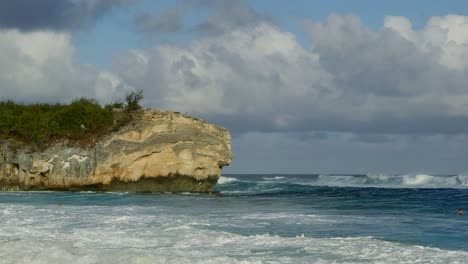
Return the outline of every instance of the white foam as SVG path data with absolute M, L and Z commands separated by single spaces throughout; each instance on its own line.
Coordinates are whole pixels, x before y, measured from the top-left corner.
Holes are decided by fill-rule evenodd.
M 272 189 L 271 183 L 275 183 L 279 184 L 286 183 L 293 183 L 302 185 L 315 186 L 346 187 L 364 187 L 387 188 L 446 188 L 463 189 L 468 188 L 468 175 L 440 175 L 418 174 L 393 175 L 387 174 L 368 174 L 366 175 L 320 175 L 317 177 L 293 177 L 289 178 L 284 176 L 265 177 L 261 178 L 265 181 L 250 181 L 258 186 L 248 190 L 228 191 L 223 191 L 223 193 L 238 193 L 262 191 L 273 191 L 278 189 Z M 232 177 L 221 176 L 217 183 L 221 185 L 237 181 L 243 178 L 239 179 Z M 270 190 L 265 190 L 261 188 L 267 188 Z
M 259 213 L 257 214 L 248 214 L 241 216 L 241 219 L 251 219 L 256 221 L 261 220 L 281 220 L 282 223 L 286 223 L 290 222 L 298 224 L 304 224 L 311 225 L 319 223 L 341 223 L 345 221 L 350 224 L 350 220 L 355 216 L 340 216 L 340 219 L 335 219 L 329 215 L 307 214 L 301 214 L 279 213 Z
M 287 213 L 248 214 L 238 218 L 240 222 L 228 221 L 224 218 L 218 220 L 209 216 L 189 214 L 170 214 L 154 206 L 57 206 L 53 204 L 37 206 L 18 204 L 0 204 L 0 220 L 2 224 L 0 231 L 0 249 L 1 263 L 31 263 L 35 264 L 50 263 L 216 263 L 400 263 L 425 263 L 429 260 L 433 263 L 464 263 L 468 257 L 468 252 L 444 250 L 436 248 L 408 245 L 380 240 L 372 237 L 355 237 L 315 238 L 302 231 L 290 237 L 265 234 L 251 235 L 244 235 L 218 230 L 226 225 L 239 224 L 255 227 L 267 220 L 276 219 L 283 222 L 288 220 L 314 223 L 324 220 L 324 216 L 309 214 L 291 215 Z
M 460 175 L 442 176 L 423 174 L 392 175 L 378 174 L 369 174 L 367 175 L 321 175 L 315 180 L 303 182 L 300 182 L 300 184 L 319 186 L 346 187 L 360 187 L 393 188 L 468 188 L 468 176 Z
M 283 180 L 286 178 L 282 176 L 276 176 L 274 177 L 263 177 L 264 180 Z
M 433 263 L 463 263 L 468 257 L 468 252 L 443 250 L 435 248 L 404 245 L 375 239 L 370 237 L 314 238 L 302 233 L 292 237 L 284 237 L 268 235 L 259 235 L 245 236 L 223 232 L 218 232 L 192 229 L 188 227 L 180 229 L 168 229 L 159 234 L 144 237 L 144 239 L 128 238 L 132 234 L 122 233 L 121 240 L 112 240 L 94 237 L 89 233 L 73 234 L 69 240 L 44 240 L 39 243 L 33 243 L 26 241 L 8 241 L 0 250 L 3 263 L 156 263 L 305 263 L 425 263 L 429 260 Z M 111 235 L 113 239 L 117 238 L 115 233 Z M 171 237 L 167 233 L 176 234 Z
M 415 175 L 406 175 L 402 177 L 402 185 L 405 186 L 412 187 L 416 186 L 416 187 L 439 188 L 467 188 L 468 186 L 467 181 L 468 183 L 468 177 L 459 175 L 453 176 L 436 176 L 421 174 Z
M 223 184 L 232 182 L 237 181 L 238 181 L 238 179 L 231 177 L 221 176 L 218 180 L 217 184 Z

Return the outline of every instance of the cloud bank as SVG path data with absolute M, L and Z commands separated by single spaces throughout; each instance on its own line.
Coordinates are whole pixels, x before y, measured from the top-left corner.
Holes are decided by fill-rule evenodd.
M 112 70 L 108 72 L 100 71 L 91 65 L 78 64 L 75 59 L 75 50 L 69 33 L 46 31 L 23 32 L 16 30 L 0 30 L 1 63 L 0 68 L 1 99 L 18 99 L 24 101 L 45 100 L 49 101 L 80 96 L 96 97 L 103 100 L 120 96 L 132 88 L 144 90 L 146 106 L 178 110 L 209 118 L 241 132 L 254 131 L 322 131 L 417 134 L 434 133 L 465 133 L 468 128 L 468 71 L 468 18 L 461 16 L 434 17 L 420 30 L 412 29 L 410 21 L 402 17 L 386 17 L 382 28 L 375 32 L 361 25 L 358 17 L 332 15 L 324 22 L 304 21 L 303 27 L 310 37 L 311 49 L 303 48 L 292 33 L 283 31 L 270 23 L 265 22 L 199 38 L 186 47 L 164 44 L 157 45 L 152 48 L 123 51 L 116 55 Z
M 150 48 L 126 50 L 116 53 L 112 68 L 107 71 L 77 62 L 71 33 L 46 25 L 47 30 L 36 30 L 43 27 L 14 26 L 0 31 L 0 100 L 12 99 L 22 102 L 65 102 L 81 96 L 96 98 L 104 103 L 120 98 L 130 89 L 144 89 L 144 106 L 187 112 L 227 127 L 234 133 L 234 151 L 246 173 L 256 168 L 261 172 L 327 172 L 398 169 L 405 172 L 415 168 L 425 168 L 433 172 L 462 171 L 466 167 L 463 158 L 467 156 L 468 106 L 468 17 L 453 15 L 431 18 L 422 28 L 414 29 L 409 19 L 402 17 L 386 17 L 380 30 L 372 30 L 361 24 L 358 16 L 331 15 L 324 21 L 303 21 L 302 27 L 309 37 L 310 47 L 302 46 L 293 33 L 285 31 L 248 9 L 239 9 L 240 15 L 246 12 L 256 18 L 247 23 L 222 22 L 221 7 L 192 29 L 198 35 L 185 45 L 157 44 Z M 170 34 L 185 29 L 183 24 L 177 25 L 188 11 L 173 14 L 175 28 L 156 23 L 146 29 L 146 34 Z M 143 24 L 154 22 L 151 14 Z M 204 27 L 214 21 L 217 28 Z M 208 32 L 201 28 L 212 28 Z M 335 164 L 341 164 L 334 171 Z
M 114 65 L 114 71 L 132 86 L 144 89 L 149 106 L 176 109 L 217 119 L 229 126 L 244 131 L 327 131 L 393 133 L 465 133 L 468 128 L 468 91 L 467 86 L 468 18 L 460 16 L 433 17 L 420 31 L 412 29 L 410 21 L 402 17 L 386 17 L 383 27 L 375 32 L 361 25 L 358 17 L 333 15 L 323 22 L 304 21 L 303 26 L 309 36 L 312 46 L 309 50 L 301 46 L 293 34 L 282 31 L 270 23 L 261 23 L 251 27 L 242 27 L 220 34 L 199 39 L 184 48 L 166 45 L 158 45 L 148 50 L 133 50 L 119 54 Z
M 234 132 L 261 131 L 293 132 L 320 131 L 414 134 L 447 134 L 466 133 L 468 126 L 468 66 L 468 17 L 452 15 L 431 18 L 423 29 L 414 30 L 409 20 L 403 17 L 386 17 L 382 28 L 376 32 L 361 25 L 358 17 L 332 15 L 324 22 L 304 21 L 303 27 L 310 37 L 311 48 L 302 47 L 293 33 L 283 31 L 269 22 L 237 27 L 219 34 L 203 36 L 184 47 L 160 43 L 152 48 L 123 51 L 116 55 L 112 70 L 107 72 L 98 70 L 91 65 L 76 63 L 74 47 L 69 33 L 48 31 L 23 32 L 16 30 L 0 30 L 1 63 L 0 70 L 1 99 L 17 99 L 22 101 L 53 100 L 63 101 L 78 96 L 95 97 L 104 101 L 119 97 L 130 89 L 144 89 L 146 106 L 177 110 L 205 117 L 233 128 Z

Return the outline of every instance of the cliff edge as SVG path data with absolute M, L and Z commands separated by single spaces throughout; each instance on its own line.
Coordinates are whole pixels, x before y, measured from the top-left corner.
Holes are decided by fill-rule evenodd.
M 130 123 L 116 131 L 105 135 L 83 147 L 64 141 L 56 142 L 43 151 L 32 151 L 29 147 L 18 146 L 11 140 L 0 141 L 0 190 L 73 190 L 148 192 L 211 192 L 221 173 L 222 167 L 230 164 L 232 157 L 230 144 L 231 138 L 228 130 L 201 120 L 177 112 L 153 110 L 140 110 Z

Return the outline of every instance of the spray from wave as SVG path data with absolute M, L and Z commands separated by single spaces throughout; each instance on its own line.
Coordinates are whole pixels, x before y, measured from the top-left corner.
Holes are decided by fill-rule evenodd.
M 256 175 L 239 175 L 227 177 L 223 176 L 219 179 L 218 184 L 219 188 L 225 191 L 232 192 L 247 191 L 247 189 L 253 192 L 269 192 L 281 190 L 285 191 L 302 190 L 308 187 L 341 187 L 378 188 L 441 188 L 464 189 L 468 188 L 468 176 L 464 175 L 439 175 L 417 174 L 396 175 L 376 174 L 364 174 L 362 175 L 278 175 L 274 176 Z
M 283 180 L 287 178 L 283 176 L 275 176 L 273 177 L 263 177 L 264 180 Z
M 219 178 L 218 183 L 219 184 L 224 184 L 236 181 L 238 181 L 238 179 L 229 177 L 225 177 L 223 176 Z
M 402 175 L 369 174 L 367 175 L 319 175 L 316 181 L 309 182 L 313 185 L 320 186 L 349 187 L 364 187 L 387 188 L 468 188 L 468 176 L 458 175 L 436 175 L 418 174 L 410 175 L 412 174 Z

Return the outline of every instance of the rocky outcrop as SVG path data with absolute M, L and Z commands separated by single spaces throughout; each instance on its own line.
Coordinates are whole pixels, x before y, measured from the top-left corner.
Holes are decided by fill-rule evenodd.
M 129 124 L 116 131 L 106 135 L 84 147 L 66 142 L 57 142 L 44 151 L 36 152 L 17 146 L 11 141 L 6 141 L 0 144 L 0 189 L 5 190 L 82 190 L 148 192 L 210 192 L 220 176 L 222 167 L 230 164 L 232 157 L 230 145 L 230 135 L 227 129 L 175 112 L 152 110 L 142 110 Z

